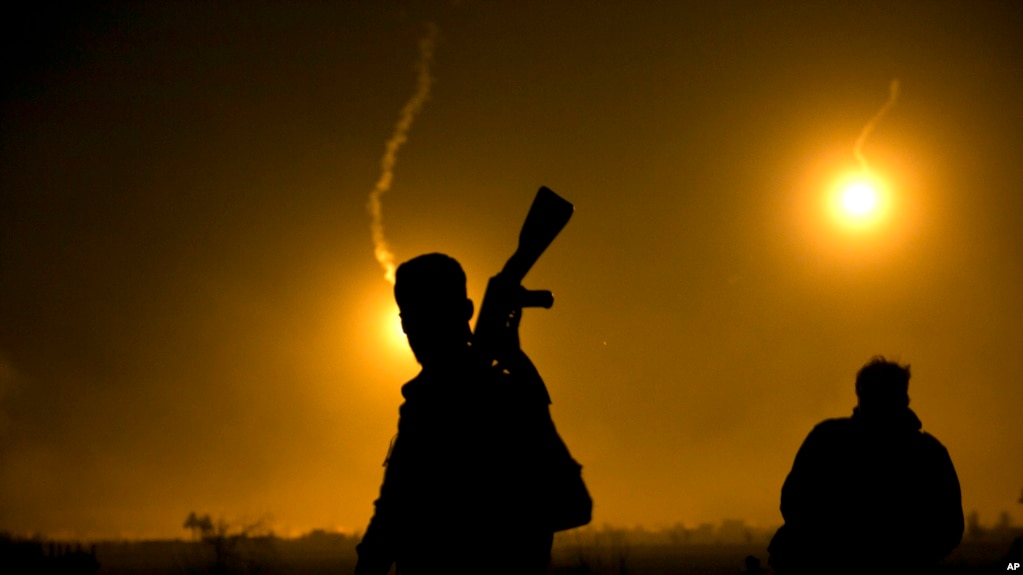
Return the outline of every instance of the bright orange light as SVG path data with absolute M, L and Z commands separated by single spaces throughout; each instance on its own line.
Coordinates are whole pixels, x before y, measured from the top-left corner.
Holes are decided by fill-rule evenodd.
M 877 191 L 871 183 L 863 181 L 856 181 L 847 186 L 842 194 L 842 206 L 848 214 L 854 217 L 860 217 L 868 214 L 877 207 L 878 200 Z
M 874 225 L 885 216 L 889 202 L 886 189 L 882 181 L 869 174 L 859 173 L 849 175 L 838 180 L 831 195 L 831 210 L 837 221 L 846 226 L 859 228 Z
M 354 324 L 354 331 L 367 352 L 367 359 L 375 365 L 386 367 L 385 371 L 392 371 L 403 374 L 407 368 L 414 368 L 416 364 L 402 327 L 398 308 L 389 290 L 374 289 L 359 307 L 360 316 Z

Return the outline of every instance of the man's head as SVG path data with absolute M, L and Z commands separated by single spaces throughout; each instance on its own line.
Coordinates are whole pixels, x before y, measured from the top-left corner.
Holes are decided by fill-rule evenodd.
M 908 364 L 904 366 L 888 360 L 881 356 L 875 356 L 858 371 L 856 379 L 856 392 L 860 408 L 871 411 L 884 411 L 908 407 L 909 403 L 908 388 L 910 376 L 910 368 Z
M 400 314 L 403 329 L 417 361 L 425 367 L 451 359 L 464 351 L 471 336 L 469 325 L 473 312 L 473 302 L 467 298 L 465 273 L 455 259 L 443 254 L 433 253 L 419 256 L 402 264 L 397 268 L 394 291 Z

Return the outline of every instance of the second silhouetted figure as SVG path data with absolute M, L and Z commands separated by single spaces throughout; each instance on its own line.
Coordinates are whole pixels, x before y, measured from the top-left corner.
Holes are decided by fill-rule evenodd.
M 819 573 L 924 573 L 959 545 L 964 527 L 960 487 L 949 453 L 937 439 L 921 430 L 921 422 L 909 407 L 909 368 L 876 356 L 857 373 L 856 384 L 858 403 L 851 417 L 826 420 L 813 429 L 800 448 L 782 490 L 781 509 L 785 522 L 770 543 L 771 564 L 779 575 Z

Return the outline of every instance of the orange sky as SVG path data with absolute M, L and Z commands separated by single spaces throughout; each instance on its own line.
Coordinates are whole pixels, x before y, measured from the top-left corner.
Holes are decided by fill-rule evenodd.
M 877 352 L 912 364 L 911 401 L 925 427 L 948 447 L 960 475 L 966 507 L 991 524 L 1002 509 L 1016 514 L 1023 481 L 1023 300 L 1023 145 L 1022 13 L 1013 3 L 910 2 L 890 4 L 620 3 L 582 8 L 565 3 L 400 2 L 382 9 L 350 3 L 105 6 L 50 15 L 40 8 L 4 22 L 4 77 L 0 123 L 0 530 L 94 537 L 188 536 L 181 524 L 191 510 L 242 522 L 270 516 L 279 532 L 365 528 L 382 474 L 381 463 L 396 426 L 401 384 L 417 372 L 410 352 L 394 344 L 390 289 L 373 255 L 365 206 L 400 110 L 415 89 L 417 44 L 432 21 L 439 30 L 432 92 L 398 157 L 392 188 L 382 199 L 387 237 L 399 261 L 429 251 L 449 252 L 465 266 L 474 300 L 511 252 L 535 189 L 545 184 L 576 204 L 576 216 L 527 278 L 527 286 L 555 291 L 554 309 L 526 312 L 522 343 L 548 381 L 556 421 L 595 496 L 595 524 L 662 526 L 741 518 L 760 525 L 780 524 L 779 491 L 797 448 L 816 421 L 851 413 L 855 370 Z M 885 218 L 866 229 L 837 225 L 826 203 L 831 185 L 858 167 L 852 146 L 887 97 L 891 79 L 901 80 L 900 99 L 871 133 L 862 150 L 889 189 Z

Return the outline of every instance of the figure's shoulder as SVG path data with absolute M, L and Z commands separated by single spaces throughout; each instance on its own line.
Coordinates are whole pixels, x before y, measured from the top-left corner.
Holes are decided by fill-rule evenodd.
M 401 394 L 404 400 L 398 408 L 399 418 L 399 428 L 407 427 L 411 421 L 421 419 L 424 409 L 428 410 L 429 398 L 428 400 L 429 392 L 426 382 L 421 373 L 401 386 Z
M 417 375 L 401 386 L 401 393 L 403 398 L 407 401 L 416 397 L 420 393 L 424 383 L 424 376 L 421 370 Z
M 854 423 L 851 418 L 834 418 L 823 420 L 814 427 L 810 434 L 828 435 L 847 433 L 851 432 L 854 428 Z
M 820 422 L 811 430 L 804 441 L 804 445 L 809 446 L 834 445 L 851 441 L 856 437 L 856 424 L 849 418 L 832 418 Z
M 942 454 L 947 454 L 948 453 L 947 449 L 936 437 L 925 431 L 919 431 L 920 443 L 924 448 L 932 452 Z
M 499 401 L 519 409 L 525 406 L 548 406 L 551 402 L 546 386 L 541 378 L 527 375 L 515 374 L 495 369 L 490 377 L 491 389 Z

